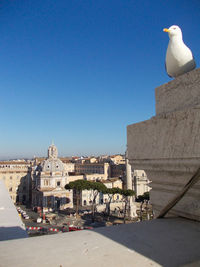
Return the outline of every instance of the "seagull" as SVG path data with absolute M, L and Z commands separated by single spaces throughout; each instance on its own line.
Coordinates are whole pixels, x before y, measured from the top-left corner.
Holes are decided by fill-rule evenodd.
M 192 70 L 196 68 L 196 64 L 191 51 L 184 43 L 182 37 L 182 32 L 180 28 L 176 25 L 174 25 L 169 28 L 170 29 L 164 28 L 163 31 L 168 33 L 170 39 L 169 42 L 167 50 L 166 57 L 165 65 L 167 73 L 170 77 L 176 77 Z

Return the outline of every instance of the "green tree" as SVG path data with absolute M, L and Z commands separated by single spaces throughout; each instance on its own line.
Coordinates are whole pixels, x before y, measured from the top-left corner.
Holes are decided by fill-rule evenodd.
M 150 195 L 149 192 L 145 192 L 143 195 L 144 200 L 148 200 L 147 201 L 150 199 Z
M 77 181 L 70 182 L 70 183 L 65 185 L 65 189 L 67 190 L 71 190 L 72 188 L 73 192 L 73 198 L 75 195 L 76 201 L 76 213 L 78 217 L 78 213 L 80 202 L 80 196 L 82 191 L 85 190 L 90 190 L 91 186 L 89 181 L 83 180 L 75 180 Z
M 139 195 L 137 198 L 137 201 L 140 202 L 144 202 L 144 200 L 147 200 L 147 202 L 150 198 L 149 192 L 145 192 L 143 195 Z
M 106 188 L 107 189 L 105 185 L 103 183 L 99 182 L 95 182 L 84 180 L 75 180 L 77 181 L 70 182 L 70 183 L 65 185 L 65 189 L 69 190 L 71 189 L 73 190 L 73 194 L 76 198 L 76 212 L 78 215 L 78 211 L 80 203 L 80 196 L 83 190 L 93 190 L 92 209 L 92 220 L 94 223 L 95 207 L 96 203 L 96 199 L 98 195 L 99 192 L 105 192 Z

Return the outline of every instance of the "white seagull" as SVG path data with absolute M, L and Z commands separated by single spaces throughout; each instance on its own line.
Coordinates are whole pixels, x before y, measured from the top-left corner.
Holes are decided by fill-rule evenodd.
M 167 50 L 165 63 L 166 69 L 167 72 L 170 77 L 176 77 L 192 70 L 196 67 L 196 64 L 191 51 L 184 43 L 182 37 L 182 32 L 181 30 L 178 26 L 174 25 L 167 29 L 163 29 L 164 32 L 168 32 L 169 37 L 170 39 Z

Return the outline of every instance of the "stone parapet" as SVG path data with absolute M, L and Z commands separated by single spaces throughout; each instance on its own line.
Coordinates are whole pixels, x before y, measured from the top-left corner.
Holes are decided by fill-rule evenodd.
M 152 189 L 150 195 L 152 205 L 156 215 L 160 212 L 163 207 L 181 190 L 200 166 L 200 68 L 191 72 L 181 76 L 166 84 L 156 88 L 156 116 L 146 121 L 140 123 L 129 125 L 127 129 L 128 159 L 133 169 L 143 169 L 147 174 L 148 178 L 152 181 L 151 185 Z M 200 181 L 193 186 L 173 209 L 168 214 L 181 216 L 200 221 Z
M 145 159 L 176 158 L 193 158 L 200 157 L 200 106 L 195 106 L 194 108 L 190 108 L 179 111 L 158 115 L 149 120 L 139 123 L 130 125 L 127 130 L 128 138 L 129 159 L 140 159 L 138 158 Z M 132 141 L 137 139 L 137 142 Z
M 180 76 L 166 84 L 160 86 L 155 89 L 156 105 L 156 114 L 158 115 L 160 114 L 169 112 L 179 110 L 190 107 L 193 107 L 200 104 L 200 69 L 195 69 L 197 70 L 192 71 Z
M 6 241 L 0 242 L 0 250 L 1 266 L 12 267 L 56 267 L 61 266 L 66 267 L 75 267 L 79 266 L 84 267 L 136 267 L 140 266 L 145 267 L 170 267 L 185 266 L 189 267 L 200 266 L 200 238 L 199 223 L 181 218 L 170 218 L 163 220 L 157 220 L 145 221 L 138 223 L 132 223 L 107 227 L 100 227 L 93 230 L 86 230 L 66 233 L 53 235 L 40 236 L 35 238 L 30 238 Z

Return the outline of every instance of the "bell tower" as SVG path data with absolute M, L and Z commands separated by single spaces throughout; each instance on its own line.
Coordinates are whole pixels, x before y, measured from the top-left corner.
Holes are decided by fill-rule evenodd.
M 58 151 L 56 146 L 53 144 L 49 146 L 48 151 L 48 158 L 57 159 L 58 155 Z

